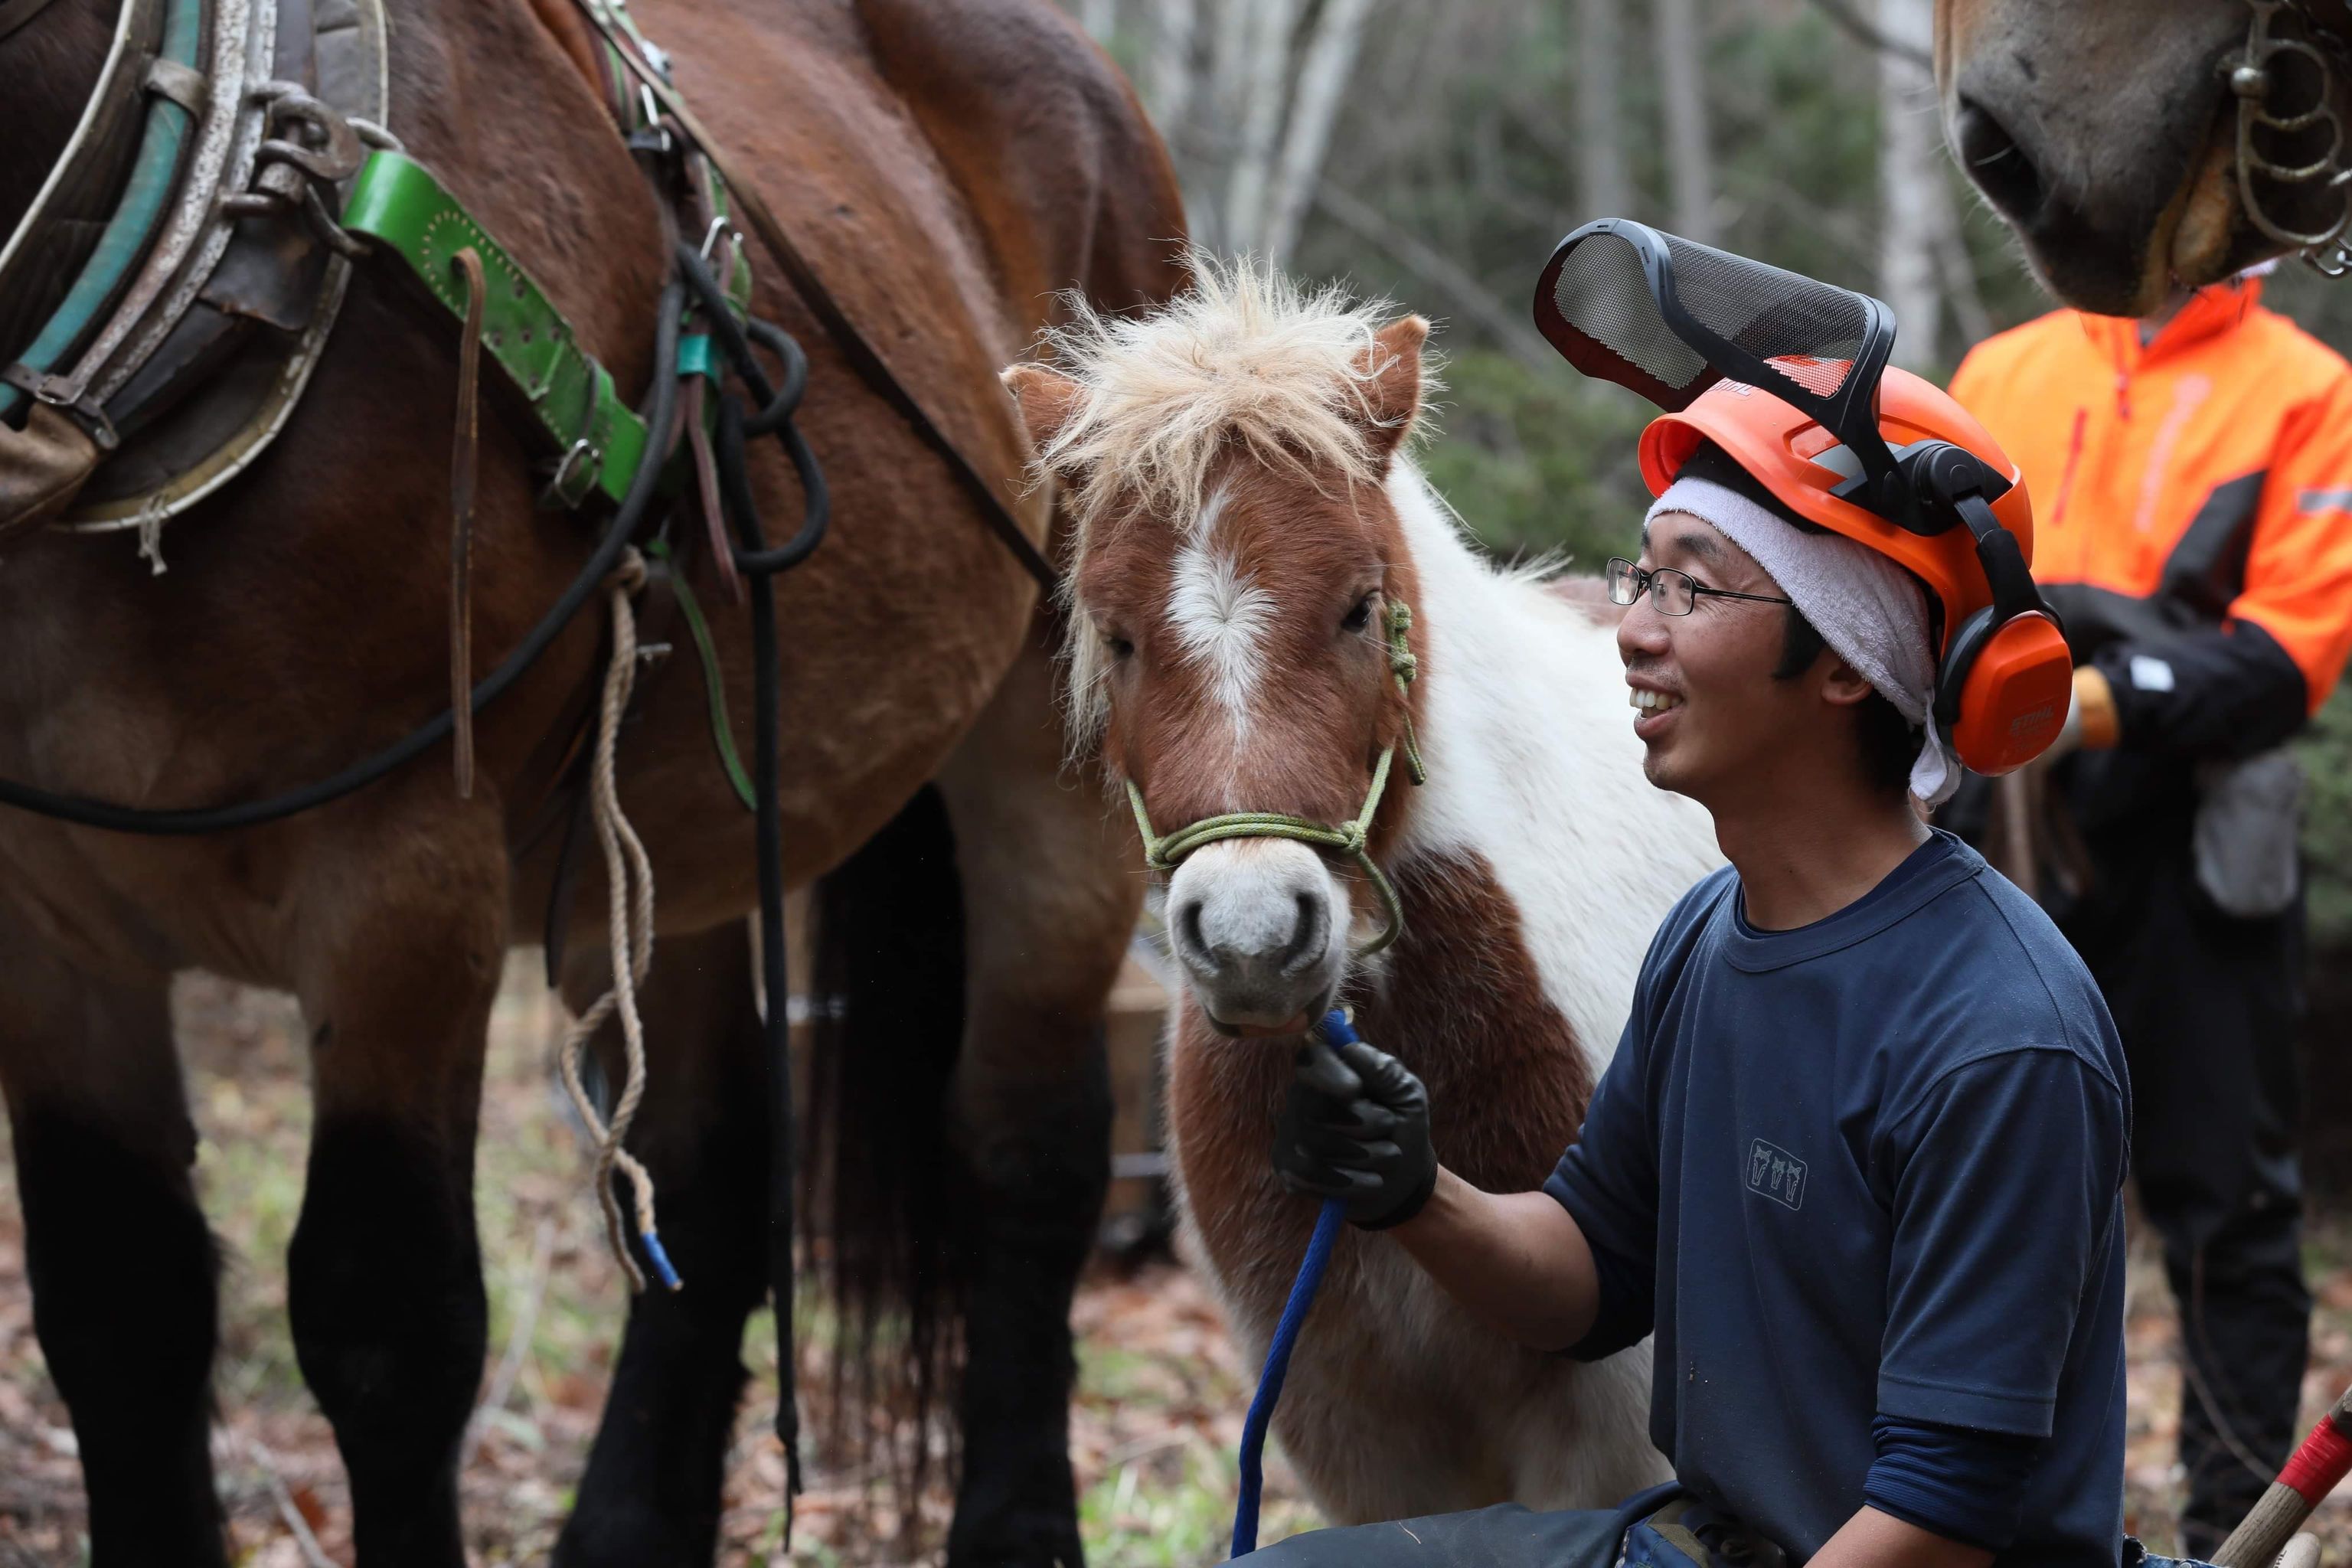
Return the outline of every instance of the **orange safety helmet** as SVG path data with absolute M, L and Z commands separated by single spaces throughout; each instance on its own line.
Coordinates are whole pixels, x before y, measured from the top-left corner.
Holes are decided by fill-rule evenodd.
M 1703 441 L 1715 444 L 1795 514 L 1889 556 L 1921 579 L 1941 605 L 1942 640 L 1932 721 L 1960 763 L 1981 774 L 2005 773 L 2032 760 L 2057 736 L 2072 699 L 2072 659 L 2062 628 L 2030 577 L 2033 517 L 2021 476 L 1976 419 L 1942 390 L 1885 363 L 1895 340 L 1893 316 L 1880 301 L 1620 220 L 1588 225 L 1565 239 L 1545 270 L 1535 304 L 1538 328 L 1579 370 L 1635 389 L 1665 409 L 1640 439 L 1640 469 L 1654 496 L 1662 493 Z

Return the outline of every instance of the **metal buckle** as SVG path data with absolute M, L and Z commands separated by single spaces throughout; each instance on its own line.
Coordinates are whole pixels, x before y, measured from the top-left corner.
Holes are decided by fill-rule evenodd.
M 603 458 L 602 450 L 583 436 L 576 439 L 560 461 L 541 497 L 541 503 L 546 506 L 551 500 L 566 510 L 574 510 L 581 504 L 593 486 Z
M 18 361 L 0 366 L 0 383 L 11 386 L 40 404 L 58 410 L 82 428 L 102 453 L 112 453 L 120 447 L 120 436 L 102 406 L 89 395 L 74 395 L 69 379 L 34 372 Z
M 263 142 L 256 152 L 257 164 L 285 163 L 297 168 L 315 181 L 339 183 L 354 175 L 369 151 L 360 134 L 337 110 L 315 98 L 299 84 L 279 80 L 262 84 L 252 95 L 256 100 L 268 103 L 270 128 L 279 134 Z M 282 133 L 291 126 L 306 133 L 300 141 L 286 138 Z

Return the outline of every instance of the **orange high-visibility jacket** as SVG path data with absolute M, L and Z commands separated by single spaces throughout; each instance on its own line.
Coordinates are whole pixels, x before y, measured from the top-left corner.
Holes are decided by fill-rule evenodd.
M 1981 421 L 2023 472 L 2034 507 L 2034 574 L 2063 617 L 2077 664 L 2095 664 L 2112 689 L 2122 749 L 2163 756 L 2248 755 L 2284 741 L 2326 700 L 2352 651 L 2352 365 L 2281 316 L 2260 306 L 2258 281 L 2202 289 L 2143 348 L 2137 321 L 2060 310 L 1980 343 L 1961 364 L 1949 391 Z

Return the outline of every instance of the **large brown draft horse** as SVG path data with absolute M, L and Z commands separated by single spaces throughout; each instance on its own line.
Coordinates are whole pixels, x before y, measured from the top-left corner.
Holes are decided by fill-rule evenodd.
M 552 837 L 520 852 L 523 821 L 544 799 L 544 753 L 600 667 L 595 617 L 583 617 L 479 723 L 478 783 L 459 799 L 441 752 L 352 796 L 278 825 L 207 838 L 131 837 L 0 811 L 0 1079 L 13 1122 L 38 1336 L 78 1434 L 97 1564 L 223 1562 L 207 1434 L 217 1257 L 191 1184 L 194 1141 L 169 1029 L 168 978 L 190 965 L 295 992 L 311 1034 L 316 1122 L 289 1289 L 298 1356 L 345 1457 L 363 1563 L 460 1564 L 457 1457 L 486 1347 L 470 1182 L 485 1029 L 505 950 L 537 937 L 555 861 Z M 830 980 L 847 987 L 843 1095 L 873 1120 L 836 1130 L 845 1150 L 932 1149 L 923 1163 L 832 1183 L 843 1209 L 891 1223 L 929 1285 L 961 1258 L 963 1482 L 950 1556 L 960 1563 L 1079 1561 L 1066 1443 L 1069 1297 L 1108 1173 L 1099 1017 L 1140 894 L 1127 829 L 1063 776 L 1048 607 L 934 454 L 858 378 L 758 249 L 760 309 L 800 338 L 812 363 L 800 424 L 833 482 L 835 527 L 826 546 L 777 588 L 785 642 L 783 842 L 793 884 L 834 871 Z M 318 779 L 409 731 L 446 701 L 453 330 L 364 262 L 306 400 L 269 456 L 163 536 L 169 573 L 152 576 L 122 538 L 24 531 L 0 541 L 0 776 L 136 806 L 199 806 L 255 797 Z M 675 56 L 677 83 L 899 375 L 1042 541 L 1046 506 L 1017 487 L 1027 452 L 994 370 L 1030 343 L 1067 286 L 1112 309 L 1169 295 L 1181 212 L 1164 154 L 1113 68 L 1042 0 L 649 0 L 641 22 Z M 633 1141 L 659 1182 L 665 1237 L 688 1288 L 634 1303 L 607 1414 L 560 1559 L 573 1563 L 709 1562 L 746 1317 L 764 1288 L 765 1089 L 738 923 L 756 900 L 751 822 L 714 760 L 706 709 L 687 671 L 654 693 L 622 741 L 620 798 L 653 853 L 663 935 L 647 1008 L 653 1089 Z M 652 200 L 591 83 L 591 34 L 567 0 L 403 0 L 393 12 L 391 126 L 532 273 L 625 389 L 646 386 L 667 248 Z M 473 547 L 474 638 L 485 668 L 530 627 L 588 555 L 593 524 L 543 510 L 515 427 L 486 416 Z M 112 22 L 110 0 L 60 0 L 1 43 L 0 233 L 27 207 L 99 71 Z M 604 892 L 591 856 L 574 906 L 572 994 L 601 985 Z M 740 614 L 713 614 L 730 709 L 748 733 L 751 659 Z M 753 477 L 778 539 L 800 515 L 790 468 L 762 448 Z M 866 1283 L 887 1282 L 892 1253 L 835 1238 Z M 722 604 L 704 555 L 696 586 Z

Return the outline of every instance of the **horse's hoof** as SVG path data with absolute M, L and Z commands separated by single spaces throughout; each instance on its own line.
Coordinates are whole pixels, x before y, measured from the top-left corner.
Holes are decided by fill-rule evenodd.
M 947 1568 L 1084 1568 L 1085 1555 L 1073 1517 L 1055 1510 L 1000 1515 L 966 1531 L 960 1522 L 949 1543 Z

